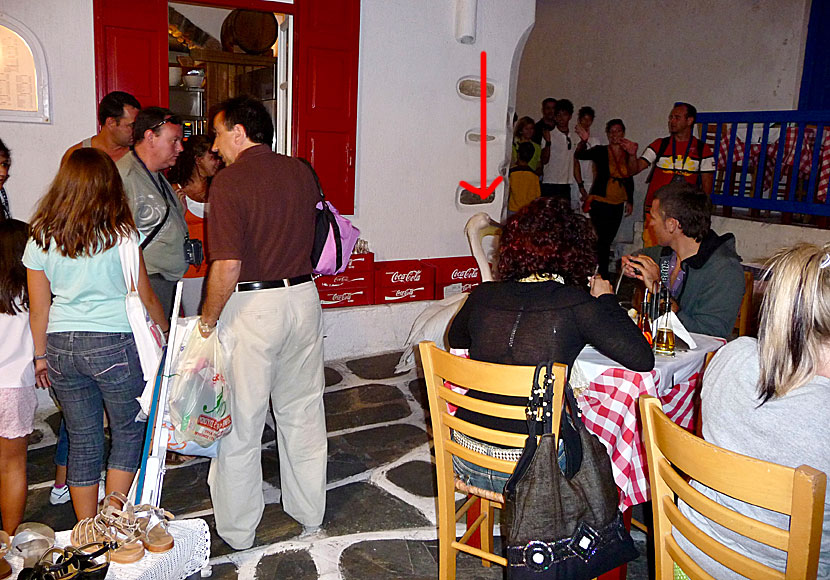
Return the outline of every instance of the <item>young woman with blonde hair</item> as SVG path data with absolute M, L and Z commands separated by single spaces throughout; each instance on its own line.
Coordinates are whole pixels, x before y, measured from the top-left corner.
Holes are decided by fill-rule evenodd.
M 769 261 L 766 272 L 768 282 L 761 310 L 759 338 L 741 337 L 722 347 L 707 368 L 701 394 L 704 438 L 711 443 L 742 454 L 790 467 L 806 465 L 830 474 L 830 422 L 827 418 L 830 407 L 830 247 L 829 243 L 822 246 L 800 244 L 778 251 Z M 704 518 L 685 504 L 680 504 L 681 511 L 708 534 L 758 562 L 783 571 L 787 555 L 773 548 L 751 541 Z M 789 524 L 787 516 L 746 504 L 695 483 L 696 488 L 714 501 L 785 530 Z M 704 569 L 716 578 L 741 578 L 701 553 L 675 531 L 678 542 Z M 830 578 L 830 498 L 826 497 L 818 578 Z
M 127 237 L 139 238 L 116 167 L 107 155 L 94 148 L 82 148 L 73 152 L 63 164 L 48 191 L 40 202 L 31 224 L 31 238 L 26 247 L 23 260 L 27 268 L 31 326 L 35 350 L 35 373 L 38 386 L 52 386 L 61 405 L 69 437 L 68 484 L 78 520 L 97 514 L 97 492 L 104 441 L 103 414 L 106 409 L 112 436 L 106 483 L 107 493 L 115 491 L 127 494 L 140 460 L 145 424 L 135 421 L 139 408 L 136 398 L 143 390 L 144 380 L 125 306 L 126 289 L 118 248 L 119 241 Z M 142 258 L 137 290 L 151 317 L 164 329 L 168 328 L 161 306 L 150 286 Z

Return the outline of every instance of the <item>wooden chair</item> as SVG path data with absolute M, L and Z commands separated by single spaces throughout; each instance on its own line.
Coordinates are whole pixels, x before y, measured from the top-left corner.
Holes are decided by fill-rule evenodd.
M 714 446 L 682 429 L 666 417 L 657 398 L 641 397 L 639 402 L 644 429 L 654 517 L 656 578 L 673 578 L 673 561 L 693 580 L 712 579 L 677 543 L 672 536 L 673 527 L 707 555 L 736 572 L 751 579 L 804 579 L 816 577 L 821 539 L 826 482 L 826 475 L 808 466 L 789 468 L 745 456 Z M 732 550 L 698 529 L 677 508 L 675 497 L 679 497 L 696 511 L 708 518 L 742 535 L 787 552 L 787 569 L 783 574 Z M 689 485 L 683 474 L 711 488 L 736 499 L 790 516 L 790 530 L 784 530 L 738 513 L 709 499 Z
M 453 441 L 449 435 L 452 430 L 490 444 L 519 448 L 524 446 L 526 435 L 494 430 L 475 425 L 450 415 L 447 403 L 479 413 L 502 418 L 526 420 L 524 407 L 499 404 L 480 400 L 457 393 L 443 385 L 445 380 L 464 388 L 527 399 L 534 377 L 535 367 L 494 364 L 466 359 L 452 355 L 436 347 L 434 343 L 425 341 L 419 345 L 427 388 L 436 458 L 438 499 L 439 579 L 444 580 L 454 579 L 456 570 L 456 551 L 462 551 L 481 558 L 483 565 L 489 566 L 491 561 L 506 567 L 506 559 L 493 553 L 493 527 L 494 509 L 503 507 L 503 495 L 467 485 L 455 478 L 452 462 L 452 455 L 485 468 L 510 473 L 515 469 L 515 462 L 490 457 L 468 449 Z M 567 367 L 557 364 L 554 369 L 554 390 L 552 415 L 553 431 L 558 433 Z M 474 522 L 468 522 L 467 532 L 456 541 L 456 522 L 480 499 L 482 512 Z M 455 490 L 471 495 L 456 512 L 455 505 Z M 481 549 L 468 545 L 468 541 L 474 532 L 481 529 Z
M 752 273 L 748 271 L 744 271 L 745 285 L 745 290 L 738 315 L 733 330 L 733 334 L 737 332 L 737 336 L 747 336 L 752 330 L 752 301 L 754 285 L 754 277 Z

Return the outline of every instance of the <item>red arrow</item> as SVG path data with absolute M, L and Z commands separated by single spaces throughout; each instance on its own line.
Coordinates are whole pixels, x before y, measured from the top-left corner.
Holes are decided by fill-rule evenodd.
M 486 164 L 487 153 L 486 149 L 487 137 L 487 122 L 486 103 L 487 95 L 486 72 L 486 51 L 481 51 L 481 87 L 480 91 L 481 113 L 480 148 L 481 160 L 481 187 L 475 187 L 464 181 L 460 181 L 460 186 L 469 191 L 478 195 L 483 199 L 488 198 L 503 180 L 502 176 L 497 176 L 491 184 L 485 187 L 487 177 Z

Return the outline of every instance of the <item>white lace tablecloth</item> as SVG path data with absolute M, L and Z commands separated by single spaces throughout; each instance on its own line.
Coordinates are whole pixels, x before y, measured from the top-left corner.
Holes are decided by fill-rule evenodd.
M 175 539 L 174 547 L 167 552 L 158 554 L 147 551 L 140 561 L 130 564 L 121 564 L 111 563 L 106 580 L 183 580 L 207 567 L 210 551 L 210 533 L 207 523 L 201 519 L 188 519 L 169 522 L 169 530 Z M 13 569 L 12 578 L 16 578 L 23 565 L 23 559 L 10 553 L 6 556 Z M 60 547 L 70 543 L 70 531 L 56 532 L 56 545 Z

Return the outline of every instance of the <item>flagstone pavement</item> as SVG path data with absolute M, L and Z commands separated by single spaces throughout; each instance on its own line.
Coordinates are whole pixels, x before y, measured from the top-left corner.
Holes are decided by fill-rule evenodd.
M 292 579 L 296 580 L 417 579 L 438 578 L 435 500 L 435 475 L 427 426 L 427 402 L 424 382 L 416 370 L 396 375 L 394 371 L 400 352 L 327 363 L 325 400 L 329 447 L 327 507 L 323 533 L 308 538 L 298 539 L 302 527 L 282 511 L 280 503 L 279 474 L 273 431 L 267 426 L 262 439 L 262 460 L 266 506 L 253 548 L 236 553 L 216 535 L 207 483 L 208 459 L 193 459 L 177 465 L 167 465 L 161 504 L 180 518 L 205 518 L 211 529 L 211 579 Z M 53 457 L 58 414 L 45 417 L 40 412 L 37 425 L 44 437 L 30 446 L 28 473 L 30 488 L 25 521 L 42 521 L 57 530 L 69 529 L 75 523 L 71 503 L 51 507 L 48 500 L 54 476 Z M 458 557 L 458 580 L 485 580 L 503 578 L 501 567 L 483 568 L 479 560 L 462 554 Z M 628 578 L 636 580 L 647 578 L 644 555 L 628 566 Z M 641 533 L 633 532 L 641 553 L 646 546 Z

